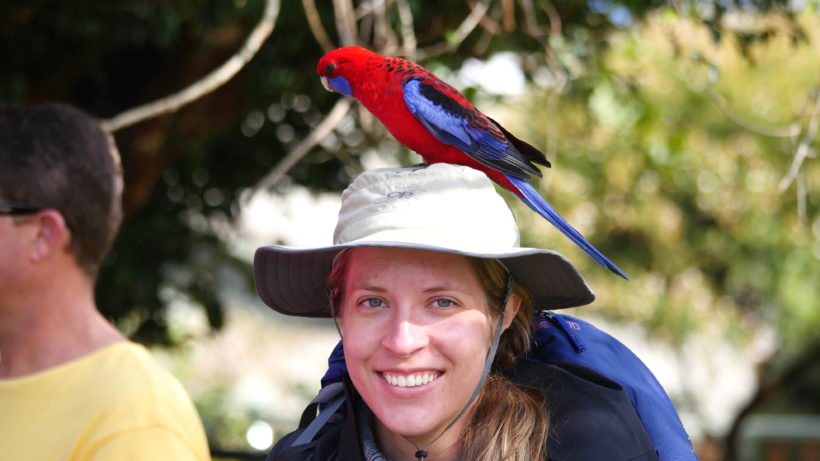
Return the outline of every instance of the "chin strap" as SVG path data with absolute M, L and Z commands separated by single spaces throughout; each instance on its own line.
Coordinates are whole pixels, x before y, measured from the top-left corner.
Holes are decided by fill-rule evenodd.
M 402 435 L 402 437 L 413 445 L 417 450 L 414 456 L 420 461 L 424 461 L 428 456 L 427 449 L 440 438 L 457 422 L 469 408 L 480 392 L 490 372 L 499 343 L 505 316 L 506 308 L 513 289 L 514 281 L 511 273 L 507 270 L 507 282 L 505 294 L 502 304 L 502 308 L 495 329 L 491 345 L 486 357 L 481 377 L 472 394 L 464 406 L 452 421 L 430 442 L 423 448 L 421 448 L 407 436 Z

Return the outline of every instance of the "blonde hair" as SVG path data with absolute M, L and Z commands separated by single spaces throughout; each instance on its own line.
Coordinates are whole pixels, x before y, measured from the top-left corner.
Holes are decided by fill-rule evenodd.
M 514 283 L 513 291 L 522 301 L 519 311 L 508 328 L 502 334 L 493 364 L 493 369 L 478 396 L 472 416 L 466 427 L 462 447 L 462 458 L 473 460 L 507 460 L 526 461 L 544 458 L 549 429 L 549 413 L 544 394 L 538 390 L 520 386 L 501 375 L 500 370 L 512 368 L 517 357 L 526 353 L 529 349 L 533 307 L 528 292 L 519 283 Z M 496 316 L 501 311 L 507 286 L 507 271 L 498 260 L 470 258 L 478 276 L 487 293 L 489 306 Z
M 476 400 L 474 410 L 464 432 L 461 459 L 494 461 L 502 459 L 506 460 L 527 461 L 544 458 L 549 427 L 549 414 L 545 396 L 541 391 L 520 386 L 501 375 L 501 370 L 512 368 L 517 357 L 526 353 L 529 348 L 533 308 L 528 292 L 519 283 L 514 283 L 513 291 L 522 301 L 518 313 L 501 336 L 498 349 L 493 362 L 493 368 Z M 497 318 L 501 311 L 507 288 L 507 271 L 498 260 L 468 257 L 485 291 L 492 316 Z M 350 256 L 350 251 L 343 251 L 336 258 L 327 282 L 331 300 L 331 309 L 337 314 L 343 295 L 344 279 Z

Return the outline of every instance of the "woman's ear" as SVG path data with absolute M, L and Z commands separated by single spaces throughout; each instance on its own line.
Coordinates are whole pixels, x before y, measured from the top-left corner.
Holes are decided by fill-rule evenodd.
M 33 262 L 37 262 L 45 259 L 56 252 L 67 248 L 71 239 L 71 233 L 61 213 L 53 209 L 46 209 L 38 213 L 33 219 L 36 226 L 33 244 L 30 251 L 30 257 Z
M 519 311 L 522 304 L 522 300 L 521 297 L 514 293 L 512 293 L 507 303 L 504 319 L 503 329 L 505 330 L 509 327 Z

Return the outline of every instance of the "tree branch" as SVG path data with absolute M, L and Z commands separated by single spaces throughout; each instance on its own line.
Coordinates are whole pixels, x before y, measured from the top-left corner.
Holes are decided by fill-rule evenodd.
M 397 5 L 401 27 L 403 52 L 407 59 L 412 60 L 416 60 L 417 44 L 417 40 L 414 29 L 414 18 L 411 9 L 406 0 L 397 0 Z
M 767 127 L 743 118 L 743 116 L 733 110 L 722 96 L 710 88 L 707 92 L 708 95 L 721 111 L 733 121 L 745 129 L 758 134 L 770 137 L 790 137 L 795 135 L 799 128 L 796 124 L 786 127 Z
M 496 19 L 489 15 L 484 15 L 479 24 L 486 33 L 493 36 L 497 35 L 502 33 L 501 26 L 496 20 Z
M 114 132 L 154 117 L 175 111 L 213 91 L 221 86 L 229 80 L 245 66 L 254 56 L 273 30 L 279 13 L 280 0 L 267 0 L 263 16 L 250 34 L 240 50 L 221 66 L 199 80 L 180 91 L 147 104 L 130 109 L 101 122 L 104 129 L 110 132 Z
M 803 171 L 803 173 L 797 175 L 795 182 L 796 187 L 797 203 L 798 218 L 801 222 L 805 222 L 807 217 L 806 204 L 806 175 Z
M 418 51 L 418 58 L 421 59 L 445 53 L 458 47 L 477 26 L 488 11 L 490 2 L 489 0 L 482 0 L 473 5 L 470 13 L 454 32 L 450 38 L 440 43 Z
M 358 44 L 356 29 L 356 21 L 353 7 L 350 0 L 333 0 L 337 31 L 341 41 L 342 46 L 349 46 Z
M 380 50 L 384 54 L 393 54 L 398 46 L 398 40 L 387 16 L 390 4 L 388 1 L 374 3 L 371 13 L 374 19 L 374 24 L 373 28 L 374 34 L 372 42 L 376 50 Z
M 533 37 L 542 37 L 546 35 L 542 27 L 538 23 L 535 13 L 535 9 L 532 3 L 532 0 L 520 0 L 520 3 L 525 16 L 526 32 Z M 551 6 L 549 2 L 546 3 Z
M 349 112 L 351 105 L 349 98 L 340 98 L 334 107 L 322 121 L 292 150 L 285 156 L 269 174 L 256 183 L 248 197 L 248 201 L 256 191 L 272 187 L 276 185 L 287 173 L 298 162 L 317 144 L 334 130 Z
M 502 21 L 505 32 L 510 32 L 514 30 L 516 26 L 515 11 L 514 0 L 502 0 L 503 21 Z
M 329 52 L 336 48 L 332 41 L 329 37 L 323 25 L 314 0 L 302 0 L 303 8 L 305 12 L 309 27 L 314 37 L 325 53 Z
M 787 173 L 782 179 L 779 184 L 779 188 L 781 192 L 786 190 L 796 178 L 805 159 L 814 155 L 810 147 L 811 142 L 814 140 L 820 123 L 820 86 L 812 91 L 814 98 L 814 105 L 811 111 L 810 117 L 805 130 L 794 151 L 791 165 Z
M 552 2 L 547 0 L 542 3 L 542 8 L 547 14 L 549 18 L 549 35 L 551 36 L 560 35 L 562 28 L 562 20 L 558 11 Z

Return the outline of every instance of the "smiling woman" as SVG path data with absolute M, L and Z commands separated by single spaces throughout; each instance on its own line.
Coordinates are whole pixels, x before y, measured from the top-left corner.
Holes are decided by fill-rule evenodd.
M 276 311 L 290 315 L 335 318 L 341 334 L 347 371 L 331 404 L 315 420 L 308 409 L 298 430 L 282 438 L 269 454 L 271 460 L 573 460 L 656 460 L 657 454 L 625 392 L 618 384 L 588 369 L 567 364 L 515 360 L 528 351 L 534 304 L 548 309 L 585 305 L 595 298 L 585 281 L 567 259 L 554 251 L 520 247 L 513 214 L 485 175 L 467 167 L 438 164 L 424 168 L 376 170 L 362 174 L 344 193 L 332 247 L 304 249 L 274 246 L 257 249 L 254 265 L 255 281 L 260 297 Z
M 486 356 L 476 351 L 489 351 L 493 334 L 493 325 L 498 317 L 498 307 L 491 310 L 489 299 L 470 260 L 465 256 L 421 250 L 390 248 L 356 248 L 343 253 L 346 259 L 336 265 L 342 284 L 337 302 L 342 331 L 345 338 L 345 357 L 352 382 L 376 417 L 375 430 L 379 440 L 395 440 L 384 444 L 385 454 L 391 459 L 399 459 L 401 455 L 390 448 L 408 445 L 397 434 L 407 437 L 420 447 L 430 444 L 452 420 L 456 422 L 437 442 L 437 450 L 457 454 L 468 418 L 456 418 L 480 380 Z M 508 327 L 520 305 L 520 298 L 512 296 L 502 328 Z M 545 439 L 544 423 L 536 442 Z

